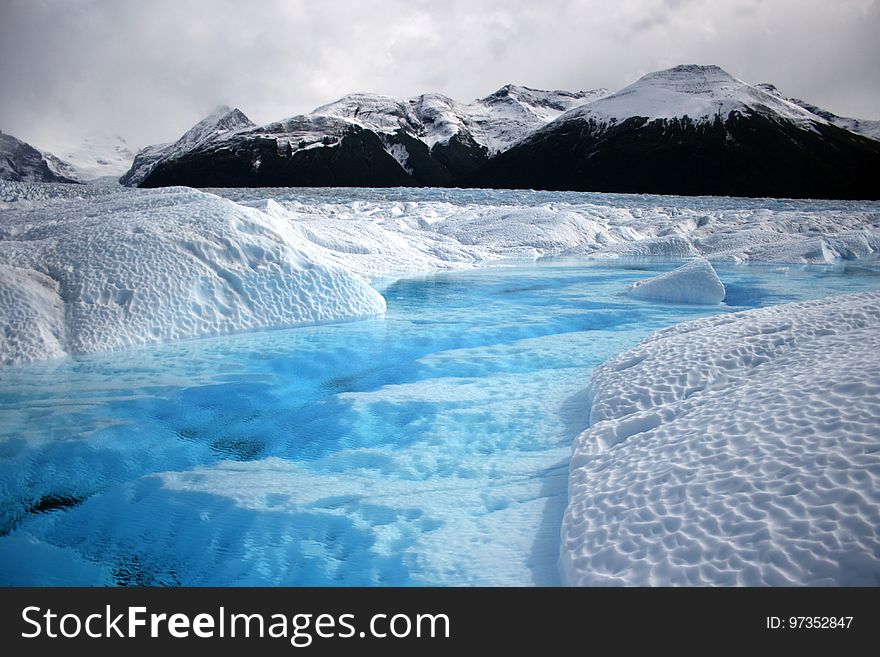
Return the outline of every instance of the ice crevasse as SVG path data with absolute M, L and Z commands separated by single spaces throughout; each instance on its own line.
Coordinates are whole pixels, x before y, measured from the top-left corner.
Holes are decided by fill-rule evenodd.
M 111 194 L 87 200 L 70 200 L 47 213 L 45 208 L 16 210 L 14 220 L 0 227 L 0 341 L 0 364 L 15 364 L 36 359 L 240 331 L 373 316 L 385 312 L 385 300 L 363 277 L 332 263 L 292 225 L 270 214 L 192 189 L 172 188 L 135 194 Z

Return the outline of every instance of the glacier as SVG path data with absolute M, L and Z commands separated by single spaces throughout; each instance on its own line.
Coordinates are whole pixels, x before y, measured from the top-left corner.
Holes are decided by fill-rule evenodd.
M 880 345 L 880 294 L 871 292 L 775 306 L 701 319 L 659 331 L 634 348 L 611 359 L 594 371 L 591 387 L 591 427 L 575 439 L 569 482 L 569 500 L 563 521 L 560 568 L 564 583 L 575 585 L 774 585 L 875 585 L 880 584 L 880 487 L 880 367 L 875 356 Z
M 71 199 L 47 213 L 45 208 L 4 211 L 1 224 L 0 257 L 5 264 L 0 269 L 0 363 L 15 364 L 39 358 L 111 349 L 149 342 L 174 340 L 255 329 L 373 316 L 385 311 L 385 300 L 362 278 L 323 259 L 313 244 L 301 238 L 287 224 L 266 213 L 191 189 L 171 189 L 145 194 L 109 194 L 79 201 Z
M 825 294 L 876 288 L 880 203 L 447 189 L 139 189 L 0 182 L 0 358 L 3 362 L 4 498 L 0 552 L 5 584 L 545 584 L 564 584 L 747 585 L 876 583 L 880 505 L 876 484 L 880 380 L 876 366 L 880 292 L 815 299 Z M 631 284 L 649 279 L 677 292 L 633 299 Z M 386 319 L 281 331 L 266 330 L 379 316 Z M 791 298 L 811 301 L 731 312 Z M 847 278 L 833 273 L 846 268 L 863 273 Z
M 823 264 L 868 257 L 880 252 L 880 215 L 876 202 L 724 199 L 569 193 L 426 190 L 196 190 L 185 188 L 150 190 L 1 182 L 0 187 L 0 255 L 5 266 L 0 281 L 0 316 L 3 322 L 0 362 L 11 363 L 153 342 L 371 316 L 384 312 L 385 302 L 368 281 L 422 272 L 475 267 L 512 259 L 566 256 L 611 258 L 648 256 L 705 258 L 713 262 L 756 262 Z M 685 295 L 697 289 L 688 282 Z
M 725 295 L 724 286 L 711 264 L 703 258 L 699 258 L 673 270 L 650 279 L 638 281 L 630 286 L 629 295 L 642 300 L 676 303 L 705 304 L 709 305 L 722 303 Z

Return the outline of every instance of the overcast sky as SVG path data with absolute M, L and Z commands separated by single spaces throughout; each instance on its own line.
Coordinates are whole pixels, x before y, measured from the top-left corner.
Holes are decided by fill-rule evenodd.
M 546 89 L 622 88 L 647 72 L 683 63 L 716 63 L 746 82 L 773 82 L 786 95 L 803 98 L 841 115 L 880 119 L 880 0 L 299 0 L 0 0 L 0 129 L 44 148 L 89 134 L 118 133 L 137 146 L 174 139 L 220 103 L 239 107 L 258 124 L 301 113 L 353 91 L 369 91 L 402 97 L 437 90 L 463 102 L 482 97 L 508 82 Z

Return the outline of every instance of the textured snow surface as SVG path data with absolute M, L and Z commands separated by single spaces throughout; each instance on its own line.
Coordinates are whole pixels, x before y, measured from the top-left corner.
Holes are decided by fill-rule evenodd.
M 704 257 L 715 262 L 768 262 L 818 264 L 870 256 L 880 252 L 880 204 L 873 202 L 840 202 L 667 197 L 578 193 L 548 193 L 477 190 L 215 190 L 244 203 L 271 204 L 273 211 L 297 224 L 310 240 L 328 249 L 330 257 L 352 269 L 371 276 L 410 273 L 467 266 L 504 257 L 531 258 L 550 256 L 621 256 Z
M 722 303 L 726 290 L 711 264 L 706 260 L 701 258 L 673 270 L 650 279 L 637 282 L 631 285 L 629 293 L 633 297 L 649 301 L 711 305 Z
M 66 330 L 64 316 L 64 303 L 59 295 L 58 283 L 48 276 L 32 269 L 22 269 L 0 264 L 0 327 L 4 328 L 0 334 L 0 363 L 7 364 L 63 355 Z
M 376 314 L 385 304 L 364 279 L 476 266 L 505 258 L 537 258 L 547 256 L 620 256 L 705 257 L 712 261 L 756 261 L 818 264 L 870 256 L 880 252 L 880 205 L 873 203 L 659 197 L 600 194 L 433 190 L 343 190 L 257 189 L 217 190 L 218 195 L 177 187 L 166 192 L 92 186 L 0 182 L 0 262 L 13 269 L 3 273 L 4 299 L 28 299 L 3 311 L 7 329 L 1 361 L 21 362 L 32 358 L 118 347 L 130 344 Z M 700 272 L 672 275 L 677 300 L 710 303 L 706 266 Z M 58 302 L 63 303 L 63 331 L 55 320 Z M 42 330 L 27 328 L 37 320 Z
M 636 347 L 608 361 L 595 371 L 592 381 L 591 427 L 576 439 L 569 480 L 569 503 L 563 520 L 560 568 L 564 582 L 573 585 L 880 585 L 880 409 L 880 293 L 861 293 L 700 319 L 657 332 Z
M 291 225 L 255 209 L 243 207 L 225 199 L 186 188 L 171 188 L 156 192 L 123 192 L 52 205 L 49 213 L 45 208 L 5 210 L 0 220 L 0 360 L 11 365 L 36 358 L 116 348 L 134 344 L 375 315 L 385 311 L 384 299 L 362 278 L 325 260 L 314 245 L 298 235 Z

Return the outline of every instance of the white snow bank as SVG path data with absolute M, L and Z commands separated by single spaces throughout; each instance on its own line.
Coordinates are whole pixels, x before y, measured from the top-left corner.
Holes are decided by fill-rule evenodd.
M 711 264 L 706 259 L 697 259 L 673 270 L 647 280 L 639 281 L 631 285 L 629 291 L 630 296 L 643 300 L 676 303 L 713 305 L 721 303 L 725 296 L 725 289 Z
M 563 520 L 560 569 L 564 582 L 573 585 L 880 585 L 880 404 L 880 293 L 863 293 L 699 319 L 655 333 L 638 346 L 598 367 L 592 379 L 591 427 L 576 439 L 569 480 L 569 503 Z
M 17 355 L 13 358 L 8 334 L 0 362 L 20 362 L 37 353 L 50 355 L 184 337 L 373 314 L 383 303 L 358 277 L 386 277 L 473 266 L 501 258 L 535 258 L 557 255 L 608 257 L 626 256 L 703 257 L 715 262 L 830 263 L 880 254 L 880 206 L 875 202 L 847 202 L 632 196 L 628 195 L 477 190 L 348 190 L 250 189 L 216 190 L 238 202 L 191 190 L 116 190 L 91 186 L 13 183 L 0 183 L 0 263 L 50 277 L 59 297 L 39 307 L 47 317 L 58 313 L 57 302 L 63 303 L 61 325 L 41 323 L 41 332 L 14 328 Z M 32 310 L 7 308 L 2 312 L 34 314 L 34 301 L 55 293 L 42 285 L 21 296 L 21 286 L 35 277 L 6 274 L 7 290 Z
M 445 200 L 425 200 L 437 191 L 412 191 L 410 201 L 389 200 L 377 191 L 340 192 L 340 200 L 324 202 L 286 197 L 281 189 L 272 210 L 301 228 L 305 238 L 326 249 L 328 256 L 343 265 L 369 276 L 420 272 L 466 266 L 501 257 L 589 256 L 600 257 L 634 256 L 703 257 L 713 262 L 760 262 L 830 264 L 842 259 L 869 257 L 880 252 L 880 206 L 875 202 L 778 201 L 742 199 L 647 198 L 626 195 L 504 192 L 481 190 L 445 191 Z M 266 190 L 217 191 L 235 196 L 239 202 L 254 203 L 247 197 L 266 194 Z M 348 193 L 369 198 L 353 200 L 344 197 Z
M 361 277 L 328 261 L 318 247 L 302 237 L 287 221 L 209 194 L 181 187 L 158 191 L 124 192 L 52 205 L 48 208 L 5 210 L 0 222 L 0 300 L 0 363 L 12 364 L 40 358 L 95 351 L 143 343 L 376 315 L 385 311 L 384 299 Z
M 64 317 L 64 304 L 58 293 L 58 283 L 48 276 L 33 270 L 16 268 L 0 264 L 0 352 L 0 365 L 37 359 L 61 356 L 65 353 L 63 345 L 66 333 Z

